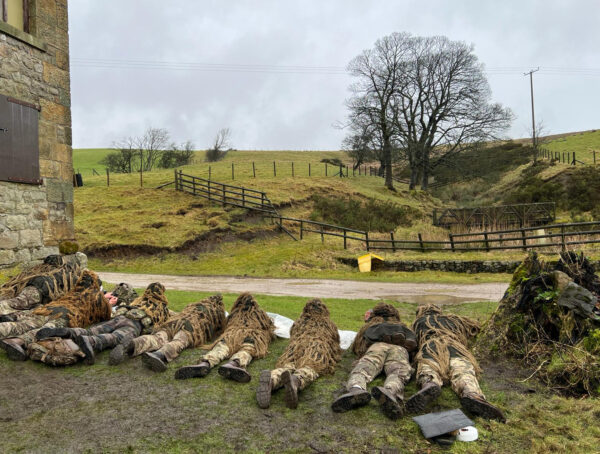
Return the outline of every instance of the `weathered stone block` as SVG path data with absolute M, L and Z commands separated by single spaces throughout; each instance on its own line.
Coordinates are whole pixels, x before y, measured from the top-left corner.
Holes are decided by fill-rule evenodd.
M 38 247 L 42 246 L 42 237 L 40 229 L 26 229 L 19 232 L 19 243 L 20 247 Z
M 67 182 L 53 179 L 49 179 L 47 182 L 47 198 L 48 202 L 62 202 L 73 203 L 73 188 L 71 180 Z
M 31 254 L 29 250 L 30 249 L 21 249 L 16 252 L 14 257 L 14 261 L 17 263 L 27 263 L 31 261 Z
M 18 247 L 19 236 L 17 232 L 7 231 L 3 231 L 5 232 L 0 233 L 0 249 L 14 249 Z
M 57 246 L 47 246 L 41 248 L 35 249 L 31 251 L 31 259 L 34 260 L 40 260 L 45 258 L 46 256 L 59 253 L 58 248 Z
M 58 162 L 46 159 L 40 158 L 40 175 L 49 179 L 54 179 L 60 176 L 60 166 Z
M 8 214 L 5 219 L 5 224 L 10 230 L 15 231 L 26 229 L 28 225 L 28 220 L 27 216 L 21 215 L 14 215 Z
M 49 101 L 41 101 L 41 119 L 60 125 L 70 125 L 71 121 L 70 114 L 70 109 L 67 107 L 57 103 Z
M 0 266 L 4 266 L 9 265 L 15 263 L 15 254 L 13 251 L 9 250 L 0 250 Z

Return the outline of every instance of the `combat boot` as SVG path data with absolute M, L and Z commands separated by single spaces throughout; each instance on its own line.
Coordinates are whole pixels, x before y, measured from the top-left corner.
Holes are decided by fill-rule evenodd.
M 198 364 L 190 366 L 185 366 L 178 369 L 175 374 L 176 379 L 201 378 L 206 376 L 210 372 L 211 366 L 207 361 L 203 361 Z
M 281 378 L 285 388 L 285 402 L 287 407 L 291 409 L 296 409 L 298 405 L 298 391 L 300 384 L 298 377 L 289 371 L 285 371 Z
M 332 410 L 335 412 L 343 412 L 366 405 L 368 404 L 371 398 L 371 394 L 367 391 L 357 387 L 352 387 L 349 392 L 346 393 L 337 398 L 332 404 Z
M 25 344 L 23 340 L 18 338 L 6 338 L 0 342 L 0 347 L 6 351 L 8 358 L 14 361 L 24 361 L 28 358 L 27 354 L 25 350 Z
M 506 420 L 501 410 L 485 400 L 483 397 L 473 393 L 467 393 L 460 397 L 461 405 L 472 414 L 488 419 L 494 419 L 504 423 Z
M 16 313 L 12 313 L 10 314 L 1 315 L 0 318 L 0 323 L 9 322 L 13 322 L 17 321 L 17 317 Z
M 142 355 L 142 362 L 145 367 L 155 372 L 163 372 L 167 370 L 167 361 L 163 353 L 159 351 L 153 352 L 147 352 Z
M 133 354 L 134 348 L 134 343 L 131 339 L 123 344 L 119 344 L 112 349 L 109 355 L 109 365 L 116 365 L 120 364 L 127 359 Z
M 427 405 L 437 399 L 441 393 L 441 386 L 429 381 L 422 385 L 420 390 L 409 398 L 406 402 L 406 408 L 409 413 L 421 413 L 426 409 Z
M 46 327 L 41 329 L 37 331 L 36 336 L 36 340 L 43 340 L 52 337 L 68 338 L 72 338 L 71 333 L 72 335 L 72 329 L 65 327 Z
M 259 379 L 259 383 L 256 395 L 258 406 L 263 409 L 269 408 L 271 397 L 272 391 L 271 370 L 263 370 L 260 374 Z
M 245 368 L 240 367 L 238 360 L 233 360 L 218 368 L 218 373 L 225 378 L 233 380 L 240 383 L 248 383 L 251 379 L 251 375 L 247 372 Z
M 95 362 L 95 354 L 94 349 L 92 345 L 88 336 L 77 335 L 72 339 L 78 346 L 83 354 L 85 355 L 84 362 L 87 365 L 93 365 Z
M 392 394 L 390 390 L 383 387 L 374 387 L 372 390 L 372 395 L 379 403 L 381 405 L 382 411 L 389 419 L 395 420 L 400 418 L 404 413 L 404 405 L 403 401 L 400 401 Z

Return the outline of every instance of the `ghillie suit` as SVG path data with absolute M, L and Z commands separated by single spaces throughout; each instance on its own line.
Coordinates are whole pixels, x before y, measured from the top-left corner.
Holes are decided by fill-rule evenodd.
M 181 313 L 170 317 L 166 322 L 156 326 L 151 334 L 142 336 L 132 340 L 128 346 L 124 346 L 125 353 L 131 356 L 142 355 L 142 361 L 144 365 L 152 370 L 159 372 L 165 371 L 168 363 L 174 360 L 184 349 L 198 347 L 211 341 L 223 330 L 225 323 L 225 313 L 222 296 L 217 294 L 186 306 Z M 114 351 L 112 362 L 118 362 L 114 356 L 119 353 Z
M 339 334 L 337 327 L 331 320 L 328 308 L 318 299 L 314 299 L 307 302 L 300 317 L 293 324 L 290 333 L 290 342 L 285 350 L 278 360 L 274 370 L 266 370 L 261 372 L 257 394 L 257 400 L 260 408 L 269 408 L 271 392 L 285 386 L 285 397 L 286 405 L 290 408 L 296 408 L 298 401 L 298 391 L 304 389 L 321 375 L 332 374 L 342 355 Z
M 419 350 L 415 358 L 417 369 L 417 381 L 420 391 L 413 395 L 407 402 L 407 409 L 412 413 L 422 412 L 428 404 L 438 397 L 444 384 L 450 383 L 454 392 L 460 397 L 462 406 L 473 413 L 484 417 L 503 421 L 504 417 L 500 410 L 487 402 L 478 382 L 477 377 L 481 372 L 477 361 L 468 348 L 469 339 L 477 335 L 480 328 L 477 322 L 468 318 L 450 314 L 444 314 L 439 306 L 431 305 L 418 307 L 416 320 L 413 324 L 413 328 L 418 338 Z
M 21 318 L 16 322 L 10 322 L 0 323 L 0 338 L 8 338 L 1 342 L 0 346 L 6 350 L 10 359 L 19 360 L 27 359 L 26 349 L 27 345 L 35 341 L 37 331 L 42 328 L 80 327 L 110 319 L 111 315 L 111 308 L 101 289 L 101 281 L 94 272 L 86 270 L 81 275 L 73 289 L 58 299 L 54 301 L 30 311 L 27 316 Z
M 414 333 L 401 322 L 397 309 L 390 305 L 383 303 L 378 303 L 373 309 L 368 318 L 357 334 L 351 349 L 360 358 L 351 372 L 346 387 L 347 392 L 336 399 L 332 404 L 332 409 L 337 412 L 342 412 L 365 405 L 371 400 L 371 394 L 381 405 L 383 413 L 391 419 L 396 419 L 404 414 L 404 386 L 409 381 L 413 371 L 409 359 L 409 350 L 413 350 L 416 346 Z M 367 390 L 367 385 L 383 371 L 387 377 L 383 387 L 374 387 L 370 394 Z
M 274 324 L 265 311 L 261 309 L 253 296 L 248 293 L 243 293 L 236 300 L 227 319 L 225 331 L 217 340 L 210 351 L 202 357 L 201 362 L 197 365 L 180 368 L 176 373 L 175 378 L 182 379 L 207 376 L 210 369 L 229 357 L 229 362 L 219 368 L 218 373 L 224 377 L 240 382 L 249 382 L 251 377 L 246 368 L 253 358 L 262 358 L 266 356 L 270 342 L 275 338 L 274 329 Z
M 493 355 L 501 353 L 523 360 L 536 369 L 536 375 L 549 387 L 567 394 L 597 394 L 600 384 L 600 321 L 597 295 L 600 283 L 591 265 L 584 256 L 571 252 L 562 254 L 557 265 L 541 263 L 536 253 L 531 253 L 515 272 L 509 287 L 496 310 L 480 335 L 479 349 L 486 350 Z
M 15 321 L 19 311 L 30 310 L 59 298 L 72 289 L 81 274 L 81 269 L 76 261 L 65 261 L 61 255 L 51 255 L 46 257 L 43 263 L 24 270 L 19 274 L 0 287 L 0 321 Z
M 145 330 L 150 330 L 154 324 L 160 324 L 167 320 L 169 314 L 163 285 L 159 283 L 153 283 L 149 285 L 142 296 L 133 299 L 137 294 L 129 284 L 120 283 L 112 293 L 118 298 L 113 319 L 95 325 L 87 329 L 83 328 L 43 328 L 36 333 L 37 341 L 28 345 L 28 354 L 30 359 L 40 361 L 53 366 L 73 364 L 83 357 L 88 365 L 95 363 L 95 353 L 108 349 L 124 345 L 141 334 Z M 66 342 L 69 338 L 74 342 Z

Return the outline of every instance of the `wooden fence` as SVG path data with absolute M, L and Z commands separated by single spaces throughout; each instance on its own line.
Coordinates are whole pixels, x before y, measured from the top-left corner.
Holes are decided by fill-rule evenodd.
M 547 248 L 560 248 L 564 250 L 571 245 L 592 244 L 600 244 L 600 222 L 590 222 L 548 225 L 542 228 L 531 227 L 507 230 L 455 234 L 449 233 L 448 240 L 424 240 L 422 234 L 418 232 L 416 240 L 395 239 L 394 232 L 389 232 L 389 238 L 382 238 L 382 234 L 371 234 L 365 231 L 310 220 L 281 216 L 268 198 L 265 192 L 239 186 L 229 185 L 185 174 L 180 170 L 174 172 L 175 180 L 175 189 L 195 195 L 216 203 L 258 211 L 273 222 L 283 231 L 296 240 L 291 228 L 298 231 L 300 241 L 309 233 L 320 234 L 322 242 L 328 236 L 342 239 L 344 248 L 348 247 L 349 241 L 357 241 L 365 245 L 367 250 L 389 250 L 393 251 L 406 250 L 426 252 L 431 251 L 448 251 L 452 252 Z
M 254 210 L 265 213 L 274 214 L 278 214 L 265 192 L 239 186 L 230 185 L 217 182 L 206 179 L 185 174 L 180 170 L 175 172 L 175 189 L 180 191 L 187 192 L 193 195 L 205 198 L 216 203 L 220 203 L 224 206 L 229 205 Z
M 516 226 L 537 226 L 550 223 L 554 221 L 556 217 L 556 204 L 553 202 L 544 202 L 540 203 L 535 203 L 519 204 L 465 208 L 445 208 L 441 210 L 433 209 L 433 225 L 448 228 L 455 226 L 459 226 L 464 228 L 477 227 L 484 229 L 493 229 Z
M 576 152 L 564 152 L 552 151 L 542 147 L 538 147 L 537 151 L 536 151 L 538 159 L 541 158 L 564 163 L 575 166 L 578 164 L 585 165 L 585 163 L 576 159 Z M 594 155 L 594 163 L 595 161 L 595 153 Z

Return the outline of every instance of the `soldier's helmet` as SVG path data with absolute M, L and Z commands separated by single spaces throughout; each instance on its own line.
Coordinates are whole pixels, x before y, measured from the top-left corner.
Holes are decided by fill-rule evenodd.
M 419 318 L 426 315 L 440 314 L 442 313 L 442 309 L 438 306 L 433 304 L 426 304 L 428 305 L 424 305 L 418 306 L 418 307 L 416 311 L 416 317 Z
M 329 317 L 329 311 L 327 307 L 321 300 L 317 298 L 318 299 L 313 299 L 307 302 L 303 309 L 303 313 L 307 315 L 316 315 Z
M 389 304 L 383 303 L 378 303 L 373 309 L 370 317 L 368 318 L 381 317 L 386 320 L 390 319 L 395 320 L 400 320 L 400 315 L 396 308 Z
M 242 311 L 250 311 L 258 305 L 256 301 L 253 296 L 249 293 L 243 293 L 237 298 L 231 310 L 231 313 Z
M 134 299 L 138 297 L 138 295 L 134 288 L 128 283 L 119 283 L 111 292 L 113 296 L 117 297 L 117 305 L 122 304 L 127 304 L 131 303 Z
M 154 282 L 154 283 L 149 284 L 145 292 L 145 293 L 149 293 L 155 295 L 163 295 L 165 291 L 165 286 L 158 282 Z

